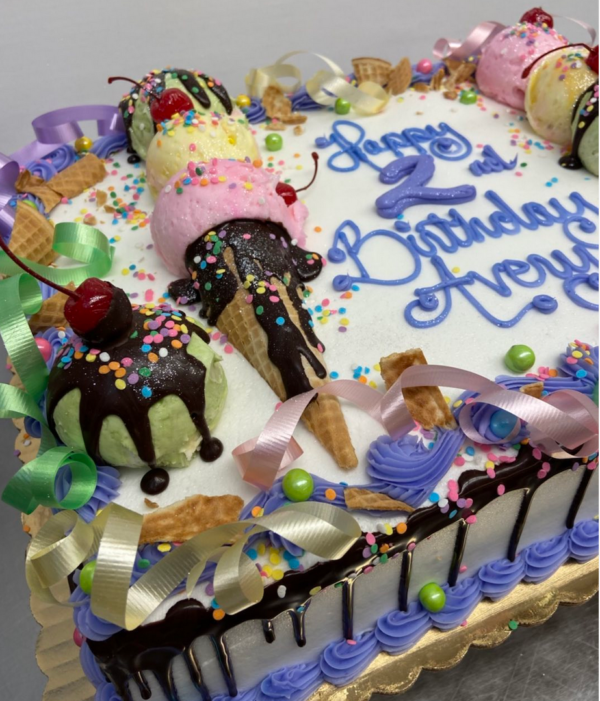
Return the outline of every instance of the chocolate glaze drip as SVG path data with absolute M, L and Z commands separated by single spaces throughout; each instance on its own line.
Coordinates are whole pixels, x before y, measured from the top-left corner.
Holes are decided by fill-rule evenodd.
M 185 263 L 192 276 L 192 285 L 188 279 L 176 281 L 168 289 L 174 299 L 202 302 L 201 315 L 206 316 L 211 326 L 217 325 L 220 315 L 241 288 L 246 288 L 258 322 L 267 334 L 269 358 L 280 371 L 288 398 L 312 389 L 303 366 L 303 358 L 309 363 L 319 378 L 326 378 L 327 371 L 310 347 L 324 349 L 313 330 L 309 313 L 302 305 L 301 293 L 305 291 L 305 283 L 317 277 L 323 268 L 321 256 L 292 245 L 289 233 L 279 225 L 271 222 L 239 219 L 220 225 L 217 232 L 203 235 L 186 249 Z M 273 303 L 269 297 L 280 296 L 264 286 L 278 281 L 285 287 L 284 291 L 299 317 L 300 327 L 294 325 L 283 300 Z
M 599 114 L 599 108 L 598 101 L 594 102 L 590 111 L 585 110 L 581 113 L 583 100 L 586 95 L 593 96 L 595 87 L 599 85 L 597 80 L 596 83 L 582 93 L 578 99 L 575 105 L 572 116 L 572 121 L 577 120 L 577 125 L 574 134 L 570 153 L 560 158 L 558 163 L 563 167 L 570 169 L 580 169 L 583 165 L 579 156 L 579 149 L 582 141 L 585 135 Z
M 458 576 L 460 571 L 460 567 L 463 557 L 469 529 L 469 524 L 465 522 L 461 522 L 459 525 L 459 529 L 457 537 L 448 579 L 448 584 L 453 587 L 457 582 Z
M 301 606 L 287 610 L 291 618 L 294 638 L 298 647 L 304 647 L 306 644 L 305 621 L 305 615 L 311 600 L 307 599 Z
M 371 566 L 379 554 L 364 560 L 365 539 L 361 538 L 340 560 L 317 564 L 304 572 L 288 571 L 281 582 L 276 582 L 266 587 L 263 600 L 254 606 L 216 621 L 211 611 L 192 599 L 177 603 L 162 621 L 142 626 L 131 632 L 122 631 L 103 642 L 87 641 L 104 672 L 124 698 L 128 699 L 127 679 L 136 680 L 136 674 L 142 670 L 151 670 L 162 678 L 161 687 L 168 688 L 168 669 L 173 656 L 187 651 L 195 638 L 207 635 L 218 641 L 230 629 L 245 621 L 258 619 L 266 622 L 287 611 L 292 616 L 296 641 L 300 646 L 306 642 L 303 625 L 304 613 L 308 604 L 307 593 L 314 587 L 325 587 L 341 583 L 344 587 L 366 567 Z M 453 522 L 465 523 L 464 519 L 496 498 L 498 484 L 504 484 L 507 493 L 522 488 L 531 496 L 542 481 L 537 476 L 539 461 L 533 457 L 531 446 L 523 446 L 515 462 L 497 465 L 495 478 L 491 480 L 485 471 L 464 471 L 458 480 L 461 497 L 474 499 L 471 509 L 459 510 L 452 520 L 436 506 L 419 509 L 408 517 L 406 534 L 376 534 L 376 541 L 380 548 L 384 544 L 389 545 L 388 556 L 403 556 L 399 589 L 400 610 L 406 610 L 411 571 L 412 553 L 406 546 L 422 541 Z M 352 595 L 343 594 L 344 635 L 351 632 Z M 543 456 L 551 465 L 552 475 L 571 469 L 575 460 L 557 460 Z M 154 648 L 154 663 L 151 668 L 143 652 Z M 520 532 L 514 532 L 510 550 L 516 552 Z M 174 689 L 166 694 L 168 701 L 177 701 Z M 282 599 L 277 591 L 282 582 L 287 589 Z
M 276 638 L 273 622 L 270 620 L 263 620 L 262 623 L 263 631 L 265 638 L 266 642 L 270 644 L 274 642 Z
M 343 635 L 346 640 L 353 640 L 354 610 L 354 589 L 355 577 L 348 577 L 343 581 L 342 602 L 342 613 Z
M 104 419 L 112 414 L 120 417 L 128 430 L 140 458 L 151 467 L 155 466 L 156 459 L 148 411 L 161 399 L 169 395 L 178 395 L 186 406 L 202 438 L 200 455 L 206 460 L 216 459 L 222 452 L 222 444 L 211 435 L 204 416 L 205 405 L 204 386 L 206 369 L 200 361 L 187 353 L 186 345 L 180 342 L 180 348 L 172 347 L 169 336 L 160 344 L 152 345 L 152 349 L 157 354 L 160 347 L 168 348 L 168 357 L 162 358 L 156 355 L 156 363 L 150 360 L 148 351 L 142 350 L 144 336 L 150 333 L 146 325 L 162 313 L 163 309 L 157 307 L 152 310 L 134 308 L 130 335 L 102 347 L 110 355 L 110 362 L 117 362 L 122 369 L 121 361 L 126 358 L 132 360 L 127 366 L 129 374 L 122 378 L 127 383 L 124 389 L 117 389 L 113 370 L 101 375 L 99 369 L 103 362 L 98 356 L 94 362 L 87 362 L 85 350 L 79 359 L 72 357 L 70 363 L 64 365 L 59 361 L 73 348 L 77 353 L 77 345 L 81 342 L 76 337 L 62 348 L 49 377 L 48 394 L 48 417 L 50 428 L 56 433 L 53 415 L 59 401 L 72 390 L 79 389 L 81 393 L 79 419 L 87 453 L 100 465 L 103 461 L 99 453 L 100 435 Z M 182 316 L 170 319 L 186 325 L 190 335 L 194 333 L 208 343 L 210 338 L 201 328 Z M 140 377 L 136 384 L 129 384 L 128 379 L 134 373 Z M 151 397 L 143 396 L 143 387 L 151 389 Z
M 161 493 L 167 489 L 170 479 L 169 473 L 164 468 L 152 468 L 144 474 L 140 483 L 140 487 L 144 493 L 151 495 L 156 495 Z
M 210 98 L 198 79 L 198 77 L 205 81 L 209 90 L 216 96 L 223 106 L 227 114 L 232 114 L 233 106 L 228 93 L 222 84 L 217 84 L 214 79 L 203 73 L 198 73 L 181 69 L 168 69 L 155 74 L 150 74 L 140 81 L 142 85 L 147 85 L 151 79 L 152 90 L 156 91 L 166 87 L 166 76 L 174 74 L 190 94 L 207 110 L 210 106 Z M 130 131 L 134 114 L 129 112 L 129 105 L 132 94 L 143 92 L 151 102 L 155 98 L 146 90 L 142 91 L 135 85 L 130 92 L 119 104 L 119 109 L 124 119 L 126 135 L 131 152 L 136 153 L 132 145 Z M 157 127 L 154 123 L 154 133 Z
M 190 677 L 194 686 L 199 693 L 203 701 L 210 701 L 210 695 L 206 686 L 203 681 L 201 670 L 192 647 L 190 644 L 184 651 L 184 657 Z

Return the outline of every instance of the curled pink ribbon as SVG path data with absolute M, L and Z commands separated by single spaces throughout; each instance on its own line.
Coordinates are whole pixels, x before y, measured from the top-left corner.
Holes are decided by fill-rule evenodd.
M 319 394 L 330 394 L 351 401 L 381 424 L 391 437 L 397 440 L 414 428 L 414 421 L 403 398 L 403 389 L 408 387 L 431 386 L 451 387 L 478 393 L 478 397 L 464 406 L 459 415 L 459 424 L 466 436 L 477 443 L 490 444 L 489 440 L 479 434 L 471 420 L 472 407 L 481 401 L 507 411 L 528 423 L 531 443 L 538 447 L 546 454 L 559 459 L 588 456 L 598 451 L 598 409 L 590 398 L 580 393 L 569 390 L 560 390 L 540 400 L 520 392 L 507 390 L 484 377 L 471 372 L 447 366 L 426 365 L 409 367 L 385 395 L 354 380 L 340 380 L 331 382 L 319 388 L 296 396 L 284 402 L 269 420 L 260 435 L 241 444 L 232 452 L 244 480 L 264 490 L 271 487 L 279 471 L 291 464 L 304 452 L 292 436 L 307 404 Z M 496 441 L 503 444 L 512 436 Z

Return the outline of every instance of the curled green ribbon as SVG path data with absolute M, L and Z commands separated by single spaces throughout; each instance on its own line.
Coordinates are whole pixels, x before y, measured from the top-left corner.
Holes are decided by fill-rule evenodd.
M 56 268 L 47 266 L 21 258 L 24 263 L 37 273 L 58 284 L 65 285 L 72 281 L 77 285 L 90 277 L 104 277 L 110 270 L 115 249 L 110 245 L 106 236 L 96 228 L 84 224 L 70 223 L 59 223 L 55 227 L 53 250 L 60 255 L 82 264 L 76 267 L 66 267 Z M 0 273 L 11 276 L 21 273 L 21 269 L 0 250 Z

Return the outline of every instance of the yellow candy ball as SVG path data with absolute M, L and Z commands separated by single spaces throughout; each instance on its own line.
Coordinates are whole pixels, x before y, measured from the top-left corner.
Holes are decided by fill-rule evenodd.
M 83 136 L 76 140 L 74 144 L 75 150 L 79 153 L 86 152 L 91 149 L 93 144 L 92 140 L 89 137 Z
M 250 97 L 244 94 L 241 94 L 237 96 L 236 101 L 237 106 L 241 108 L 248 107 L 251 105 L 251 101 Z

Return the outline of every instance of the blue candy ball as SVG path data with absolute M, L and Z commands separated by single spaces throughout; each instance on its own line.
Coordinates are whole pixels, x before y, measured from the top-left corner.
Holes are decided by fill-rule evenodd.
M 490 419 L 489 429 L 491 430 L 494 435 L 501 439 L 506 438 L 515 427 L 518 420 L 516 416 L 504 410 L 500 409 L 493 414 Z

